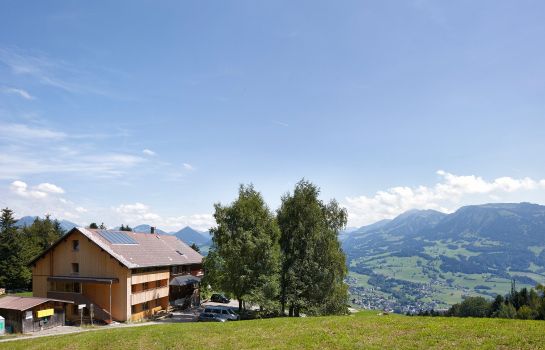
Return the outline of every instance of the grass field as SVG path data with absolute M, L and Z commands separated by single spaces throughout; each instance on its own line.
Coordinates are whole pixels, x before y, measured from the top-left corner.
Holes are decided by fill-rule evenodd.
M 414 317 L 399 316 L 395 315 L 379 316 L 374 312 L 361 312 L 351 316 L 304 318 L 292 319 L 284 318 L 263 320 L 232 322 L 223 324 L 213 323 L 196 323 L 153 325 L 102 331 L 88 332 L 72 335 L 39 338 L 5 343 L 0 343 L 0 349 L 212 349 L 381 349 L 385 348 L 398 349 L 418 349 L 425 348 L 448 349 L 473 348 L 486 349 L 537 349 L 545 346 L 545 323 L 541 321 Z

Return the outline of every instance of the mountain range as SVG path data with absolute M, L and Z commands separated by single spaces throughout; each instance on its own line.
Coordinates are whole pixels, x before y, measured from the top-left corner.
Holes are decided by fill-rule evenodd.
M 15 226 L 20 227 L 30 226 L 34 222 L 37 217 L 35 216 L 25 216 L 21 218 L 16 221 Z M 60 225 L 64 231 L 70 231 L 70 230 L 78 225 L 70 221 L 66 220 L 59 220 Z
M 521 286 L 531 286 L 545 282 L 545 206 L 527 203 L 497 203 L 462 207 L 450 215 L 433 210 L 413 210 L 406 212 L 391 220 L 385 220 L 360 228 L 345 235 L 342 242 L 350 271 L 348 280 L 354 303 L 372 307 L 390 308 L 406 312 L 411 308 L 440 308 L 459 301 L 463 295 L 478 295 L 489 296 L 506 293 L 513 279 Z

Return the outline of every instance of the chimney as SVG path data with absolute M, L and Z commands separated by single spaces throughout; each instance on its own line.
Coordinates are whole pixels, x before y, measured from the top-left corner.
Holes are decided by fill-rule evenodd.
M 153 234 L 155 233 L 155 227 L 150 227 L 150 233 Z

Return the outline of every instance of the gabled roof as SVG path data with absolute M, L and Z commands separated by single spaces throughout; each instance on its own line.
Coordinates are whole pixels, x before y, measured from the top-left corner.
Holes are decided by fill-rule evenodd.
M 35 262 L 62 241 L 75 232 L 79 232 L 90 240 L 125 266 L 132 269 L 137 268 L 153 267 L 177 265 L 198 264 L 202 262 L 203 257 L 188 245 L 174 236 L 111 230 L 89 229 L 80 227 L 76 227 L 31 262 L 31 264 Z M 110 236 L 126 235 L 133 244 L 119 243 L 112 243 Z
M 68 301 L 55 299 L 46 298 L 30 297 L 12 296 L 8 295 L 0 298 L 0 309 L 5 309 L 23 311 L 27 310 L 50 301 L 54 301 L 66 303 L 73 303 L 72 301 Z

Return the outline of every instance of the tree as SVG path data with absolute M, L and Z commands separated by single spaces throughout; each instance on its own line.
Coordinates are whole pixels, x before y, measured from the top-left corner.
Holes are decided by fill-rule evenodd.
M 120 231 L 132 231 L 132 228 L 128 225 L 124 226 L 123 223 L 120 228 Z
M 487 317 L 489 313 L 490 307 L 491 304 L 483 297 L 466 297 L 460 305 L 459 314 L 458 316 L 463 317 Z
M 339 314 L 347 312 L 348 289 L 344 281 L 347 272 L 345 256 L 338 240 L 338 233 L 347 223 L 347 213 L 335 201 L 325 204 L 318 198 L 320 189 L 308 181 L 302 180 L 295 187 L 293 194 L 289 193 L 282 197 L 282 202 L 277 214 L 277 218 L 281 233 L 280 243 L 282 255 L 281 284 L 281 311 L 283 315 L 288 305 L 290 316 L 297 316 L 302 312 L 313 314 Z
M 13 211 L 8 208 L 2 209 L 0 220 L 0 286 L 9 288 L 13 287 L 13 282 L 19 266 L 16 255 L 17 251 L 18 231 L 15 225 L 16 221 L 13 214 Z
M 89 227 L 91 229 L 98 229 L 98 225 L 94 222 L 90 224 Z
M 197 252 L 200 253 L 200 248 L 194 243 L 192 243 L 190 247 Z
M 516 317 L 517 313 L 517 312 L 513 305 L 509 303 L 507 304 L 503 303 L 505 304 L 501 304 L 499 309 L 498 310 L 498 311 L 493 314 L 493 317 L 502 318 L 507 318 L 511 319 Z
M 214 217 L 218 225 L 210 230 L 213 244 L 204 263 L 205 271 L 205 282 L 212 286 L 236 297 L 239 302 L 239 311 L 243 310 L 245 301 L 257 304 L 267 310 L 270 306 L 270 301 L 276 298 L 278 294 L 279 255 L 280 251 L 278 243 L 279 235 L 279 230 L 273 215 L 266 205 L 260 193 L 256 191 L 252 185 L 240 185 L 238 197 L 234 202 L 227 206 L 216 203 Z

